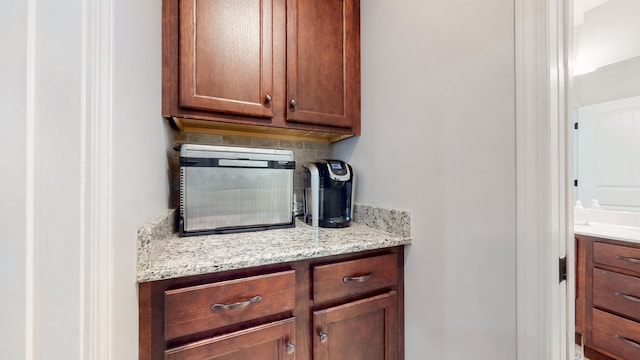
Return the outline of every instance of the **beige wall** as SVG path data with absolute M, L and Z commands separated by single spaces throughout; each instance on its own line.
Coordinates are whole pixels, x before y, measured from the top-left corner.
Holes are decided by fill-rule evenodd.
M 464 0 L 442 1 L 407 0 L 361 0 L 362 68 L 362 137 L 341 141 L 335 145 L 336 157 L 349 161 L 358 173 L 357 203 L 411 211 L 413 244 L 406 251 L 405 304 L 406 358 L 410 360 L 433 359 L 451 360 L 472 359 L 511 360 L 516 359 L 516 231 L 515 227 L 516 183 L 515 151 L 514 0 Z

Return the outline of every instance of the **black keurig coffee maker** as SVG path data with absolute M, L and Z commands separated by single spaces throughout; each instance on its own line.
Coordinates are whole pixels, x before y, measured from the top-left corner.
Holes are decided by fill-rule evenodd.
M 305 188 L 304 193 L 304 218 L 306 223 L 316 227 L 348 227 L 351 223 L 352 219 L 355 178 L 352 167 L 348 164 L 339 160 L 323 160 L 313 163 L 307 163 L 303 165 L 304 169 Z

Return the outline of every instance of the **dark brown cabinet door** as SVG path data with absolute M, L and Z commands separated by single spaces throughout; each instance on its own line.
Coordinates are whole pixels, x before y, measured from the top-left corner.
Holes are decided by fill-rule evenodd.
M 381 295 L 372 297 L 323 310 L 315 311 L 313 315 L 313 360 L 337 360 L 341 359 L 358 360 L 396 360 L 398 356 L 398 309 L 396 292 L 394 291 Z
M 273 117 L 272 103 L 273 89 L 273 0 L 180 0 L 179 11 L 179 107 L 214 111 L 226 113 L 265 117 Z
M 245 360 L 249 359 L 272 360 L 295 360 L 295 318 L 289 319 L 252 328 L 234 333 L 223 335 L 193 343 L 177 348 L 165 350 L 165 360 Z
M 313 1 L 287 0 L 287 122 L 295 122 L 349 128 L 356 134 L 360 134 L 360 67 L 359 0 L 335 0 Z

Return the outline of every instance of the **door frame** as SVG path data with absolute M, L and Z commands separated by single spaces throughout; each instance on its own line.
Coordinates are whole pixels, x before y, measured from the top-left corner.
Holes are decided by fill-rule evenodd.
M 567 206 L 572 195 L 568 190 L 570 176 L 569 144 L 567 124 L 567 88 L 568 78 L 565 73 L 567 53 L 565 24 L 570 16 L 571 0 L 515 0 L 516 150 L 516 274 L 517 360 L 566 359 L 573 357 L 574 321 L 572 299 L 575 299 L 572 267 L 568 265 L 569 281 L 559 282 L 559 258 L 566 255 L 568 264 L 574 264 L 573 243 L 569 241 L 572 228 L 568 221 L 571 209 Z

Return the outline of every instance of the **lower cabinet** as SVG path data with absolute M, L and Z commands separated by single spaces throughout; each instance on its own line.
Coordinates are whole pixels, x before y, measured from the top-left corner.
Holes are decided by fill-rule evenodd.
M 314 359 L 319 360 L 339 359 L 360 360 L 397 360 L 397 297 L 394 291 L 389 293 L 314 312 L 313 316 L 314 342 L 313 340 Z
M 330 360 L 348 359 L 353 360 L 395 360 L 404 358 L 404 326 L 403 247 L 390 248 L 216 273 L 139 283 L 139 359 L 144 360 L 273 360 Z
M 295 317 L 286 320 L 270 323 L 240 331 L 211 338 L 166 350 L 164 358 L 168 360 L 240 360 L 253 359 L 276 360 L 295 359 Z
M 617 360 L 640 359 L 640 244 L 581 235 L 577 235 L 576 240 L 579 253 L 577 266 L 579 295 L 576 299 L 576 323 L 582 326 L 576 329 L 582 333 L 582 340 L 586 357 L 592 360 Z

